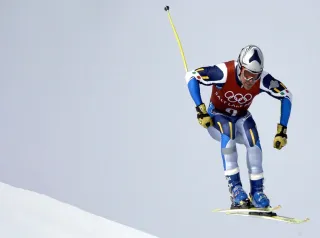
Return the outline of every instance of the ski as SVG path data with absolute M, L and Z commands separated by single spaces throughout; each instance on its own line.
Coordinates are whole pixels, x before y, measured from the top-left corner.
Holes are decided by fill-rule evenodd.
M 279 205 L 275 207 L 263 208 L 254 208 L 256 207 L 248 208 L 242 208 L 224 209 L 220 208 L 216 209 L 213 210 L 213 212 L 232 213 L 242 213 L 255 212 L 268 213 L 272 212 L 281 208 L 281 205 Z
M 265 215 L 266 213 L 255 212 L 245 213 L 241 212 L 237 212 L 239 213 L 225 213 L 228 215 L 234 215 L 245 216 L 249 216 L 259 218 L 272 220 L 276 221 L 283 222 L 291 224 L 299 224 L 304 223 L 310 221 L 310 218 L 300 219 L 292 217 L 280 216 L 274 213 L 270 215 L 269 214 Z

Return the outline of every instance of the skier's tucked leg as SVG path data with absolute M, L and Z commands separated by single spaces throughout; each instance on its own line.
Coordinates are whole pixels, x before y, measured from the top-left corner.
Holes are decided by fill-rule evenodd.
M 250 113 L 248 111 L 248 115 L 242 119 L 239 120 L 237 124 L 239 130 L 240 130 L 243 137 L 247 152 L 247 165 L 249 174 L 250 182 L 250 187 L 251 187 L 249 196 L 253 206 L 263 208 L 270 206 L 270 202 L 268 198 L 264 192 L 264 179 L 262 163 L 262 149 L 260 143 L 259 135 L 256 126 L 255 122 Z
M 222 115 L 216 114 L 213 118 L 216 129 L 220 131 L 221 135 L 220 141 L 221 145 L 221 155 L 223 163 L 224 171 L 225 176 L 227 180 L 230 194 L 231 202 L 232 200 L 231 208 L 247 207 L 249 203 L 248 195 L 243 189 L 240 176 L 240 172 L 238 164 L 238 156 L 235 139 L 234 137 L 235 133 L 235 123 L 231 120 L 232 119 Z

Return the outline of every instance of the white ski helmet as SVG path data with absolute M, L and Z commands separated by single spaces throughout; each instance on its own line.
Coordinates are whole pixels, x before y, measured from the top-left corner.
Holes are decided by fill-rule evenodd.
M 237 59 L 240 69 L 243 67 L 250 71 L 254 73 L 260 73 L 263 71 L 264 65 L 264 58 L 263 54 L 261 50 L 258 46 L 254 45 L 248 45 L 242 49 L 238 57 L 238 61 Z

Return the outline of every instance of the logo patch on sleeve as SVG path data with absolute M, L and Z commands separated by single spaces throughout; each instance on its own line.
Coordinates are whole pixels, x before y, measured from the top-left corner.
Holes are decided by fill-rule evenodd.
M 270 83 L 269 89 L 276 88 L 278 88 L 280 86 L 278 81 L 272 80 Z

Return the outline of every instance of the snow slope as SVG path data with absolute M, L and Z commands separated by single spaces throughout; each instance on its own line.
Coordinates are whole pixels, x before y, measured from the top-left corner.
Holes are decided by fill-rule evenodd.
M 155 238 L 155 237 L 135 229 L 103 218 L 89 213 L 67 204 L 63 203 L 44 195 L 21 189 L 2 183 L 0 183 L 0 237 L 7 238 L 66 238 L 72 237 L 79 238 L 105 238 L 109 237 L 116 238 Z

